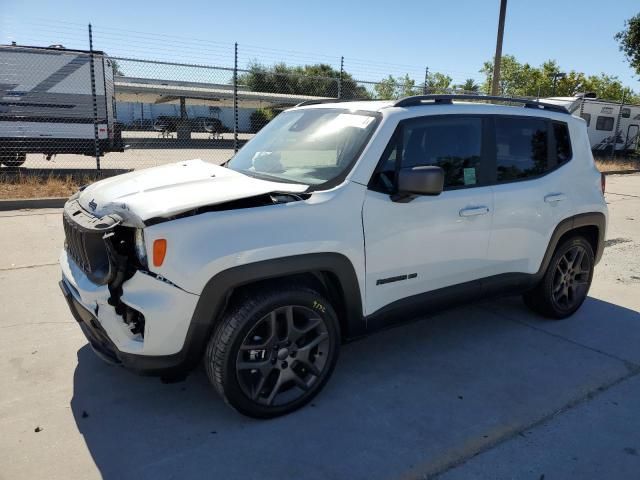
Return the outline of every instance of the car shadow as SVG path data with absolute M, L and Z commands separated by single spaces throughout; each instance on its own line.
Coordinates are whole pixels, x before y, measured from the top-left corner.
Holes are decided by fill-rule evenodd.
M 603 324 L 614 319 L 634 338 L 640 334 L 640 314 L 624 307 L 590 298 L 579 313 L 590 321 L 579 322 L 569 319 L 563 333 L 570 341 L 535 326 L 549 324 L 546 320 L 530 316 L 518 299 L 497 304 L 495 313 L 487 302 L 446 311 L 417 322 L 382 332 L 344 346 L 334 376 L 320 395 L 307 407 L 288 416 L 266 421 L 252 420 L 231 410 L 210 387 L 203 368 L 198 368 L 183 383 L 163 384 L 156 378 L 142 377 L 101 362 L 87 345 L 79 350 L 71 406 L 76 424 L 103 479 L 142 478 L 177 478 L 266 479 L 273 478 L 364 479 L 396 477 L 403 473 L 427 473 L 455 460 L 472 454 L 611 382 L 628 374 L 628 364 L 577 344 L 570 339 L 572 333 L 586 336 L 585 328 L 599 334 Z

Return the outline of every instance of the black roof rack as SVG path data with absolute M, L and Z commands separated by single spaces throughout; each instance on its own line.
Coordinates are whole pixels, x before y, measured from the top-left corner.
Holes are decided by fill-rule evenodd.
M 343 102 L 356 101 L 358 100 L 350 99 L 328 98 L 327 99 L 309 100 L 301 102 L 295 105 L 295 107 L 299 107 L 303 106 L 319 104 L 328 103 L 336 103 Z
M 392 106 L 397 107 L 405 107 L 421 105 L 427 102 L 431 102 L 435 104 L 450 104 L 455 100 L 464 100 L 485 101 L 511 103 L 523 104 L 525 108 L 543 109 L 550 111 L 569 114 L 570 112 L 563 106 L 540 102 L 534 99 L 514 97 L 491 96 L 464 94 L 434 94 L 430 95 L 421 95 L 405 97 L 394 102 Z

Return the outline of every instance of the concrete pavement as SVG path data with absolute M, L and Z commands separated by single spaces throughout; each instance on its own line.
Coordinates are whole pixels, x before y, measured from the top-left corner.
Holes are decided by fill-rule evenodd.
M 59 211 L 0 212 L 0 424 L 0 479 L 53 478 L 131 478 L 310 479 L 466 478 L 581 478 L 637 478 L 640 474 L 640 374 L 640 221 L 640 175 L 608 177 L 611 226 L 608 237 L 610 245 L 596 271 L 590 298 L 576 315 L 562 322 L 549 322 L 528 312 L 518 298 L 507 298 L 453 309 L 345 346 L 333 378 L 312 405 L 289 416 L 269 421 L 255 421 L 236 414 L 217 397 L 200 368 L 184 382 L 168 385 L 104 364 L 91 352 L 58 290 L 57 254 L 63 240 Z

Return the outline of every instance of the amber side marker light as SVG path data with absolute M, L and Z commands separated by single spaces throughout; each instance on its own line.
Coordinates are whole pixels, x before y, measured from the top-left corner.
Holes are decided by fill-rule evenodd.
M 167 249 L 167 243 L 166 239 L 156 239 L 153 244 L 153 265 L 157 267 L 161 266 L 165 258 L 166 253 Z

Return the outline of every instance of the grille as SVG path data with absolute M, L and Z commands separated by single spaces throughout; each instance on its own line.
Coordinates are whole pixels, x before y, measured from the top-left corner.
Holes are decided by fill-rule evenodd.
M 87 276 L 95 284 L 104 285 L 113 279 L 116 269 L 112 264 L 111 245 L 110 241 L 105 235 L 111 232 L 120 222 L 119 217 L 113 216 L 107 216 L 99 218 L 90 214 L 79 205 L 78 201 L 74 199 L 67 202 L 63 215 L 63 225 L 65 233 L 67 254 Z
M 67 250 L 68 254 L 83 271 L 88 274 L 92 273 L 91 263 L 88 254 L 86 246 L 86 238 L 89 234 L 81 231 L 78 225 L 67 217 L 67 215 L 63 215 L 63 223 L 65 234 Z

